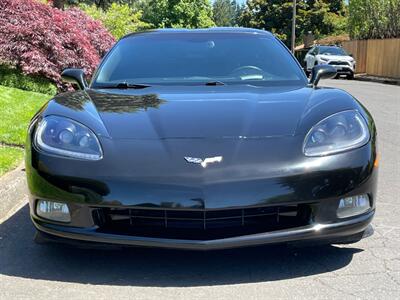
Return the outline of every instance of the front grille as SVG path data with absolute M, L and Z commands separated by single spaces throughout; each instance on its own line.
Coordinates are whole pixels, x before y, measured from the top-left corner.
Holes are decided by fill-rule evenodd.
M 311 210 L 309 205 L 302 204 L 298 205 L 272 206 L 238 209 L 210 210 L 195 210 L 153 209 L 119 208 L 95 208 L 93 211 L 93 216 L 99 232 L 124 235 L 165 238 L 187 239 L 192 240 L 205 240 L 222 238 L 266 232 L 303 226 L 309 224 L 310 220 Z
M 341 61 L 333 61 L 329 62 L 329 65 L 343 65 L 347 66 L 351 65 L 347 62 Z

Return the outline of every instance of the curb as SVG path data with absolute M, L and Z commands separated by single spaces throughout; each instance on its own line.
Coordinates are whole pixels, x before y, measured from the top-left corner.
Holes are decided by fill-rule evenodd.
M 7 173 L 0 178 L 0 223 L 2 223 L 12 214 L 19 210 L 22 206 L 26 204 L 28 199 L 26 179 L 25 175 L 24 166 L 24 162 L 15 169 Z
M 378 77 L 363 75 L 357 75 L 356 73 L 355 78 L 355 80 L 361 81 L 374 82 L 378 83 L 394 85 L 399 85 L 400 87 L 400 79 L 386 78 Z

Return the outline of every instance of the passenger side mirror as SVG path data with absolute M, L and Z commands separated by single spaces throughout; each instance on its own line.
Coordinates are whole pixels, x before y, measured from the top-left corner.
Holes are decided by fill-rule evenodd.
M 335 77 L 337 74 L 337 70 L 333 67 L 329 65 L 317 65 L 315 66 L 314 66 L 311 72 L 311 77 L 309 83 L 315 88 L 318 84 L 321 78 L 322 79 L 327 79 Z
M 61 77 L 63 81 L 77 85 L 81 90 L 86 89 L 88 86 L 83 69 L 68 68 L 70 69 L 66 69 L 61 73 Z

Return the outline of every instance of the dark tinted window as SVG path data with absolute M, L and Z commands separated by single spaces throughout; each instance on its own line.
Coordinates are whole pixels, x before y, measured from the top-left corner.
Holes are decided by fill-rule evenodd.
M 318 53 L 318 49 L 319 48 L 316 47 L 312 48 L 309 52 L 310 55 L 317 55 Z
M 348 55 L 343 49 L 339 47 L 325 46 L 321 46 L 319 49 L 319 54 L 326 55 L 335 55 L 346 56 Z
M 202 83 L 218 80 L 227 83 L 246 83 L 305 84 L 306 80 L 301 70 L 283 46 L 271 36 L 261 34 L 247 33 L 158 33 L 132 36 L 121 40 L 107 57 L 102 65 L 94 82 L 94 87 L 124 81 L 131 83 L 169 84 Z

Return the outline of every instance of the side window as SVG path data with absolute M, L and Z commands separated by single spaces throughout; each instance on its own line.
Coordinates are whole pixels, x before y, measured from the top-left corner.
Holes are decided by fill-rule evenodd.
M 315 55 L 317 55 L 319 51 L 318 52 L 318 47 L 314 47 L 312 54 Z

